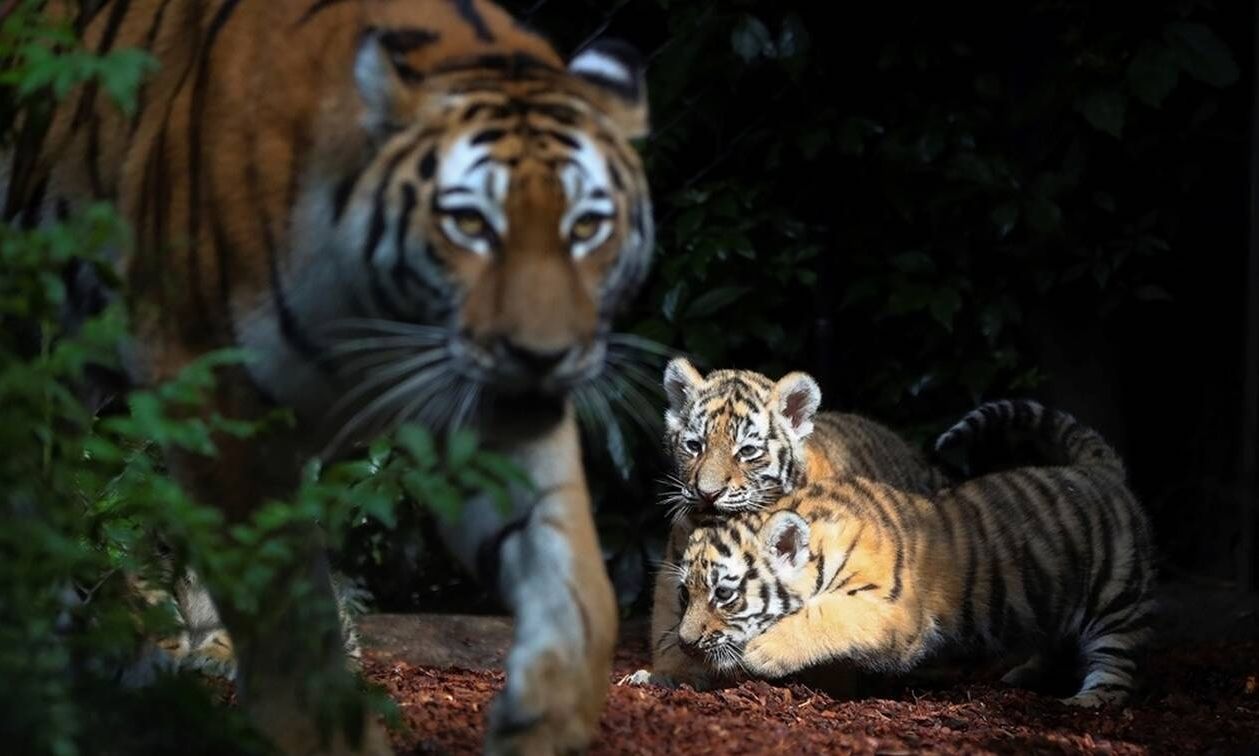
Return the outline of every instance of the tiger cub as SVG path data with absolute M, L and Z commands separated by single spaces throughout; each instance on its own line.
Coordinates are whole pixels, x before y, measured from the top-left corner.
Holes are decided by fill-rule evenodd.
M 853 414 L 818 412 L 822 394 L 816 380 L 802 372 L 791 372 L 777 381 L 750 370 L 717 370 L 704 377 L 684 358 L 675 358 L 665 367 L 664 384 L 669 404 L 666 414 L 666 446 L 675 466 L 674 489 L 667 500 L 676 513 L 666 548 L 665 566 L 659 571 L 654 588 L 651 630 L 653 652 L 652 671 L 640 670 L 621 682 L 672 685 L 681 677 L 694 683 L 704 669 L 676 649 L 676 630 L 681 610 L 668 571 L 676 563 L 690 531 L 705 518 L 764 508 L 809 481 L 844 474 L 859 475 L 926 495 L 947 484 L 947 477 L 893 431 L 872 420 Z
M 1153 571 L 1151 531 L 1146 516 L 1125 483 L 1118 457 L 1100 436 L 1066 414 L 1036 408 L 1039 422 L 1075 452 L 1065 466 L 1021 468 L 977 478 L 930 498 L 858 476 L 814 482 L 768 511 L 747 512 L 698 529 L 691 535 L 672 585 L 686 609 L 677 632 L 680 648 L 722 676 L 737 671 L 773 679 L 825 661 L 845 659 L 871 671 L 906 672 L 937 652 L 971 646 L 985 651 L 1027 652 L 1027 661 L 1002 678 L 1011 685 L 1035 682 L 1050 652 L 1068 651 L 1078 661 L 1079 689 L 1063 703 L 1082 707 L 1125 702 L 1133 688 L 1138 655 L 1151 636 Z

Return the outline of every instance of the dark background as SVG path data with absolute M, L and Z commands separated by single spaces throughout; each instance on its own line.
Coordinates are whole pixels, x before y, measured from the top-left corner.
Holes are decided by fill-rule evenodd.
M 862 412 L 890 423 L 922 444 L 982 399 L 1029 395 L 1071 412 L 1102 431 L 1127 460 L 1132 485 L 1155 521 L 1166 577 L 1202 577 L 1244 585 L 1254 580 L 1253 520 L 1244 524 L 1245 460 L 1254 461 L 1254 414 L 1246 421 L 1246 387 L 1247 299 L 1257 296 L 1248 272 L 1254 8 L 1250 3 L 1188 0 L 1131 5 L 1086 0 L 975 5 L 887 2 L 863 4 L 860 15 L 806 0 L 532 0 L 504 3 L 568 54 L 600 35 L 627 39 L 647 55 L 654 132 L 643 145 L 658 221 L 657 261 L 647 287 L 620 322 L 622 328 L 687 353 L 705 369 L 732 366 L 777 373 L 805 368 L 821 381 L 825 408 Z M 645 396 L 655 412 L 634 411 L 633 390 L 625 388 L 621 428 L 593 428 L 587 443 L 602 540 L 624 607 L 641 611 L 665 526 L 654 483 L 663 470 L 657 433 L 662 396 Z M 364 577 L 384 610 L 496 610 L 488 595 L 453 572 L 443 554 L 406 530 L 360 532 L 346 568 Z M 649 382 L 658 382 L 663 359 L 639 360 Z

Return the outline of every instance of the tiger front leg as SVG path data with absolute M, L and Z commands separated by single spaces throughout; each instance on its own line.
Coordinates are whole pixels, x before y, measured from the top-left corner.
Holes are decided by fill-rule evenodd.
M 922 637 L 901 613 L 887 611 L 882 607 L 863 602 L 856 602 L 832 595 L 816 598 L 801 610 L 777 621 L 747 643 L 742 656 L 742 663 L 747 672 L 758 677 L 779 678 L 826 662 L 848 658 L 873 651 L 878 653 L 890 663 L 903 665 L 906 657 L 918 654 L 919 643 L 911 649 L 898 646 L 890 639 L 897 637 Z
M 456 523 L 446 525 L 446 542 L 469 566 L 478 565 L 485 577 L 495 580 L 502 599 L 515 616 L 514 640 L 506 659 L 506 683 L 490 710 L 485 751 L 494 754 L 557 754 L 583 750 L 594 737 L 607 693 L 617 629 L 616 602 L 597 539 L 580 456 L 577 433 L 570 411 L 553 431 L 507 450 L 514 460 L 528 471 L 534 483 L 534 494 L 515 496 L 512 513 L 504 516 L 491 501 L 481 498 L 468 502 Z

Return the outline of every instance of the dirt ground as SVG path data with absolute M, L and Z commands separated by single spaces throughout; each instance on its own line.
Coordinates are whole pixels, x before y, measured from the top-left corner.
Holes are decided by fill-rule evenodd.
M 713 692 L 613 686 L 592 754 L 668 754 L 857 753 L 861 754 L 974 753 L 1060 754 L 1093 753 L 1259 754 L 1259 638 L 1244 639 L 1230 638 L 1167 649 L 1150 660 L 1148 686 L 1129 707 L 1084 712 L 1063 706 L 1054 699 L 978 680 L 895 686 L 875 696 L 850 701 L 807 685 L 752 682 Z M 481 751 L 487 706 L 504 681 L 498 666 L 510 636 L 510 624 L 498 618 L 381 616 L 365 618 L 366 672 L 398 702 L 407 729 L 393 735 L 398 754 L 473 754 Z M 613 673 L 614 680 L 647 665 L 648 653 L 640 624 L 625 626 Z M 445 638 L 436 652 L 430 639 Z

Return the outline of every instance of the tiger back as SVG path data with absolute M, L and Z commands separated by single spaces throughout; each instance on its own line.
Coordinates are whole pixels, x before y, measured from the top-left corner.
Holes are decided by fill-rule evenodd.
M 780 502 L 773 510 L 746 513 L 695 530 L 672 580 L 685 605 L 677 643 L 719 675 L 737 668 L 771 679 L 828 661 L 846 659 L 874 671 L 905 672 L 944 650 L 968 647 L 997 652 L 1021 652 L 1027 661 L 1005 675 L 1010 684 L 1033 684 L 1048 670 L 1050 660 L 1065 653 L 1076 673 L 1076 692 L 1064 703 L 1083 706 L 1125 702 L 1135 687 L 1138 660 L 1152 633 L 1153 544 L 1148 519 L 1116 470 L 1104 464 L 1023 468 L 976 478 L 929 498 L 855 476 L 816 482 Z M 1053 421 L 1098 444 L 1101 437 L 1060 412 Z

